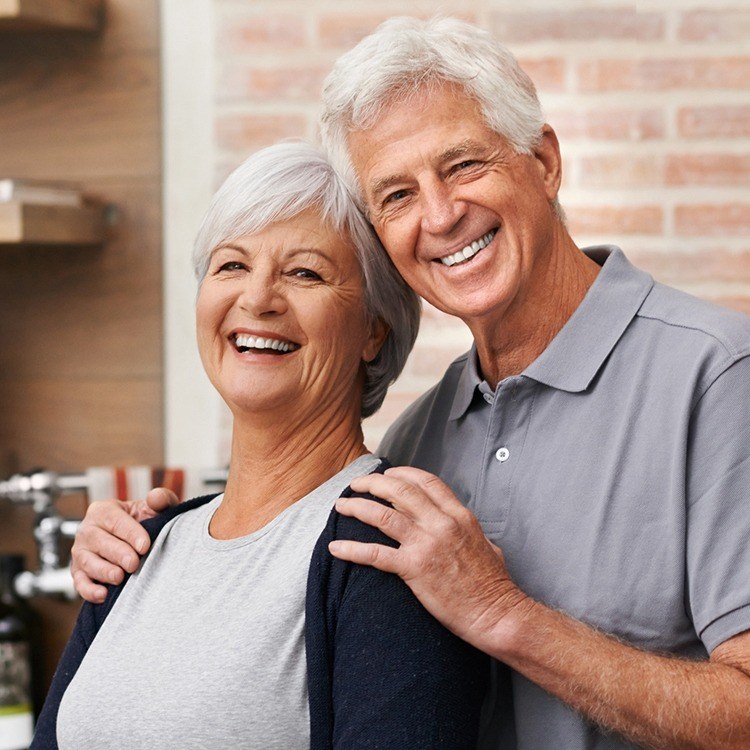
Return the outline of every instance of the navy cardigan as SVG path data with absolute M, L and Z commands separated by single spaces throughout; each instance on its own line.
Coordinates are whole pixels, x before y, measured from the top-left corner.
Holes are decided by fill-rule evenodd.
M 328 553 L 328 542 L 338 538 L 397 545 L 378 530 L 333 511 L 315 546 L 308 574 L 305 629 L 312 750 L 417 750 L 475 750 L 481 705 L 488 681 L 489 659 L 442 627 L 422 606 L 399 577 L 339 560 Z M 39 720 L 30 750 L 57 750 L 56 721 L 60 702 L 87 650 L 123 588 L 124 583 L 110 589 L 106 601 L 99 605 L 84 603 L 72 635 L 61 658 Z M 211 500 L 215 494 L 187 501 L 144 523 L 153 541 L 168 521 Z M 342 495 L 354 494 L 348 488 Z

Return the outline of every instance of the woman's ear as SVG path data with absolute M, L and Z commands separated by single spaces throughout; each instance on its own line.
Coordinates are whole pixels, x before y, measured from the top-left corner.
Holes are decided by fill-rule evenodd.
M 390 330 L 389 326 L 379 317 L 371 325 L 370 333 L 365 346 L 362 357 L 363 361 L 368 363 L 373 361 L 378 354 Z

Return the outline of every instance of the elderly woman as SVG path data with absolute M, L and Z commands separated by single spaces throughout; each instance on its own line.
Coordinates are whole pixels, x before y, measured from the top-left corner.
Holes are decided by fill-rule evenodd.
M 194 260 L 200 284 L 197 302 L 197 335 L 203 366 L 234 417 L 230 470 L 225 493 L 189 501 L 146 523 L 153 546 L 139 569 L 122 585 L 111 588 L 103 605 L 85 604 L 54 679 L 32 747 L 68 750 L 140 748 L 346 748 L 474 748 L 487 668 L 484 657 L 437 624 L 397 577 L 334 559 L 326 548 L 337 537 L 374 541 L 379 533 L 331 510 L 354 476 L 385 470 L 383 462 L 365 448 L 360 421 L 381 406 L 387 387 L 400 372 L 417 333 L 419 302 L 395 272 L 345 188 L 322 155 L 309 145 L 288 143 L 262 150 L 238 168 L 215 195 L 197 239 Z

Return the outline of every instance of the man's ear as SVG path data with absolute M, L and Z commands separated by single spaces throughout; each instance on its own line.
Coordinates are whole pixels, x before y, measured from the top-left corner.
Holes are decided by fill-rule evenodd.
M 363 351 L 362 360 L 369 363 L 374 360 L 378 354 L 390 330 L 389 326 L 381 319 L 377 318 L 371 325 L 370 334 Z
M 537 161 L 539 172 L 545 187 L 545 191 L 549 200 L 552 201 L 556 199 L 561 185 L 562 177 L 562 162 L 559 144 L 557 137 L 551 126 L 545 124 L 542 129 L 541 141 L 534 151 L 534 155 Z

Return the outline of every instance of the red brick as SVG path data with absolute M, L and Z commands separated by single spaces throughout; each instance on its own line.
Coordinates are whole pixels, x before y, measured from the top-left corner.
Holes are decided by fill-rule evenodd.
M 750 12 L 726 10 L 727 11 L 697 11 L 685 13 L 679 25 L 679 36 L 682 40 L 691 41 L 735 41 L 746 42 L 750 35 Z
M 663 234 L 664 213 L 661 207 L 655 206 L 638 206 L 630 207 L 612 206 L 572 207 L 564 205 L 568 218 L 568 224 L 573 235 L 579 234 L 592 235 L 601 235 L 604 240 L 613 235 L 632 234 Z
M 750 233 L 750 203 L 729 203 L 712 205 L 687 205 L 677 206 L 675 210 L 675 231 L 678 236 L 688 237 L 695 237 L 706 236 L 711 237 L 734 236 L 742 236 Z
M 279 100 L 319 102 L 323 80 L 329 71 L 329 67 L 298 67 L 261 69 L 250 66 L 234 65 L 227 68 L 220 78 L 218 86 L 218 98 L 223 101 L 236 100 Z
M 578 87 L 583 91 L 635 90 L 652 91 L 687 88 L 742 89 L 747 87 L 750 76 L 750 57 L 723 57 L 719 58 L 654 59 L 640 60 L 627 59 L 591 60 L 579 63 L 577 67 Z
M 326 47 L 347 49 L 355 45 L 374 30 L 381 23 L 389 18 L 389 14 L 375 15 L 368 15 L 360 14 L 354 15 L 337 14 L 333 15 L 323 15 L 318 22 L 318 36 L 322 45 Z
M 430 328 L 439 330 L 449 326 L 454 326 L 457 328 L 465 328 L 464 324 L 456 318 L 451 316 L 436 308 L 427 302 L 423 302 L 422 313 L 422 329 L 428 329 Z
M 318 23 L 318 36 L 322 46 L 337 49 L 348 49 L 354 46 L 363 38 L 374 31 L 378 25 L 395 14 L 390 13 L 380 14 L 337 14 L 321 14 Z M 476 14 L 470 13 L 451 13 L 452 17 L 459 18 L 473 23 L 477 22 Z M 415 12 L 408 9 L 408 15 L 425 20 L 433 16 L 432 12 L 423 13 Z
M 579 109 L 552 111 L 548 112 L 548 120 L 563 141 L 584 139 L 641 141 L 662 138 L 665 134 L 665 126 L 664 113 L 658 109 L 606 109 L 599 108 L 590 110 Z
M 216 40 L 218 57 L 229 54 L 240 54 L 261 50 L 285 50 L 303 48 L 307 42 L 304 20 L 294 15 L 257 15 L 236 16 L 226 18 L 220 23 Z
M 711 300 L 717 304 L 721 305 L 745 314 L 750 316 L 750 297 L 738 296 L 725 296 L 723 297 L 718 297 Z
M 657 155 L 618 155 L 600 155 L 588 157 L 582 157 L 577 160 L 577 173 L 579 178 L 577 184 L 585 188 L 630 188 L 662 185 L 664 181 L 664 159 Z
M 710 137 L 745 137 L 750 136 L 750 105 L 739 106 L 688 107 L 679 109 L 677 116 L 677 124 L 680 135 L 687 137 Z
M 381 435 L 410 404 L 414 402 L 419 395 L 421 395 L 421 391 L 416 389 L 405 393 L 392 390 L 388 393 L 381 409 L 374 415 L 365 421 L 365 433 Z M 376 449 L 376 445 L 367 445 L 372 450 Z M 435 379 L 436 382 L 442 373 L 437 373 Z
M 675 185 L 683 185 L 687 184 L 700 185 L 737 186 L 750 185 L 750 155 L 718 153 L 720 154 L 674 154 L 667 157 L 666 175 L 668 184 Z
M 542 91 L 555 92 L 563 91 L 565 88 L 565 76 L 566 64 L 564 60 L 559 58 L 543 58 L 535 59 L 532 58 L 528 59 L 520 59 L 519 61 L 522 68 L 531 78 L 538 90 Z
M 217 146 L 224 149 L 242 151 L 254 149 L 269 144 L 286 137 L 304 137 L 306 133 L 307 121 L 303 115 L 231 115 L 217 118 L 215 125 Z
M 667 252 L 639 251 L 628 251 L 628 257 L 634 264 L 650 273 L 658 280 L 674 285 L 718 282 L 733 283 L 740 279 L 750 280 L 750 249 L 739 252 L 731 252 L 719 249 L 713 249 L 696 252 L 682 252 L 675 249 Z
M 579 41 L 610 39 L 656 40 L 664 38 L 665 25 L 664 17 L 659 13 L 637 12 L 627 8 L 614 8 L 610 9 L 575 9 L 556 12 L 545 10 L 537 12 L 507 13 L 499 12 L 492 14 L 491 29 L 500 40 L 507 43 L 539 42 L 546 39 Z
M 416 378 L 421 380 L 430 379 L 435 379 L 444 372 L 451 363 L 459 356 L 469 349 L 469 343 L 465 346 L 445 347 L 420 347 L 409 361 L 404 373 L 407 378 Z

